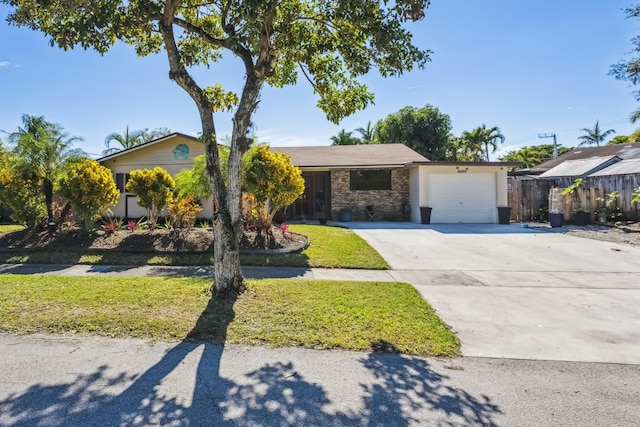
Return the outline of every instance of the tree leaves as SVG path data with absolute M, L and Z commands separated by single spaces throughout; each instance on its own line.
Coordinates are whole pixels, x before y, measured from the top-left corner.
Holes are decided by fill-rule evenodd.
M 450 134 L 452 127 L 450 117 L 431 105 L 426 105 L 424 108 L 419 108 L 407 106 L 379 121 L 375 128 L 375 140 L 381 143 L 401 143 L 406 145 L 430 160 L 446 160 L 447 154 L 447 146 L 450 140 Z

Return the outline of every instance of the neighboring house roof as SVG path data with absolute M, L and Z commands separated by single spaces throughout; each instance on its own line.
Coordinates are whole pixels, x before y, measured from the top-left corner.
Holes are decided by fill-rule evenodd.
M 172 133 L 140 145 L 135 146 L 97 159 L 95 159 L 99 162 L 103 162 L 110 159 L 118 157 L 124 154 L 139 150 L 166 140 L 172 138 L 176 137 L 180 137 L 188 139 L 195 141 L 199 141 L 199 139 L 192 136 L 187 135 L 177 132 Z
M 623 160 L 612 165 L 604 169 L 598 171 L 594 173 L 590 174 L 590 176 L 602 176 L 613 175 L 636 174 L 640 174 L 640 158 L 636 159 L 631 159 Z
M 541 178 L 560 177 L 576 177 L 589 175 L 600 170 L 608 167 L 615 163 L 619 162 L 622 159 L 613 155 L 608 157 L 594 157 L 582 159 L 571 160 L 567 160 L 538 176 Z
M 531 168 L 530 172 L 539 174 L 547 171 L 559 165 L 565 161 L 583 159 L 594 157 L 607 157 L 616 156 L 622 159 L 640 158 L 640 143 L 634 143 L 632 144 L 623 144 L 607 145 L 600 147 L 578 147 L 553 159 L 551 159 L 535 167 Z
M 271 147 L 272 151 L 289 155 L 293 164 L 301 168 L 360 168 L 383 167 L 402 167 L 417 162 L 428 162 L 429 160 L 403 144 L 360 144 L 362 145 L 287 147 Z

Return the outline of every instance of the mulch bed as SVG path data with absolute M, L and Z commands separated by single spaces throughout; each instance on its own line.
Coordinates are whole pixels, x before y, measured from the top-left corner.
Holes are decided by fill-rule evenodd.
M 140 253 L 213 252 L 213 229 L 193 228 L 188 230 L 172 229 L 138 230 L 140 231 L 119 230 L 107 235 L 101 231 L 94 234 L 83 233 L 78 230 L 70 230 L 51 232 L 45 231 L 35 232 L 31 230 L 22 230 L 4 234 L 0 234 L 0 251 L 49 250 L 72 251 L 95 250 L 116 250 L 124 252 L 136 252 Z M 271 240 L 268 247 L 264 246 L 255 232 L 246 231 L 241 243 L 241 250 L 258 250 L 275 249 L 282 250 L 298 248 L 308 241 L 306 237 L 292 232 L 283 232 L 279 227 L 272 227 L 272 233 L 275 239 Z

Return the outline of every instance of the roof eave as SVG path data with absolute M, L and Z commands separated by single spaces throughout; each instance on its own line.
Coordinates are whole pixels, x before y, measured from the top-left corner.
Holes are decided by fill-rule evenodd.
M 143 144 L 137 145 L 133 147 L 117 152 L 113 154 L 96 159 L 96 161 L 100 163 L 121 156 L 121 155 L 130 153 L 138 150 L 174 137 L 182 137 L 186 139 L 190 139 L 194 141 L 200 141 L 198 138 L 177 132 L 172 133 L 153 140 Z

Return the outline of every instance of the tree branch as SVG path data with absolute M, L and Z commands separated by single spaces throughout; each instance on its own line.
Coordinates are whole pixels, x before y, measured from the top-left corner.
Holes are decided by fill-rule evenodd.
M 207 43 L 217 46 L 225 48 L 228 41 L 228 39 L 218 39 L 213 37 L 201 28 L 197 26 L 178 17 L 173 18 L 174 23 L 185 30 L 196 34 L 203 38 Z

